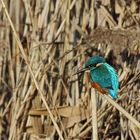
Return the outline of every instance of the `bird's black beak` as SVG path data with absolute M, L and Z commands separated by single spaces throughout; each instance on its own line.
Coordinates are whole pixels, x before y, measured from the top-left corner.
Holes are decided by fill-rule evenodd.
M 91 68 L 88 67 L 84 68 L 78 71 L 74 74 L 72 75 L 80 74 L 78 73 L 83 73 L 88 70 L 91 70 L 89 69 Z

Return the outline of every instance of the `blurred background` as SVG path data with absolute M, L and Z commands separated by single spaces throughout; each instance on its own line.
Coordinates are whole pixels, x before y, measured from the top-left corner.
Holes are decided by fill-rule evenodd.
M 95 93 L 91 88 L 86 74 L 80 75 L 73 75 L 75 72 L 83 67 L 86 60 L 93 55 L 99 55 L 105 57 L 108 63 L 116 69 L 119 76 L 120 88 L 118 94 L 120 98 L 116 101 L 121 106 L 135 118 L 140 121 L 140 0 L 81 0 L 5 0 L 4 2 L 17 34 L 19 37 L 29 63 L 36 79 L 39 87 L 43 93 L 45 99 L 58 125 L 64 139 L 84 140 L 88 140 L 92 139 L 91 107 L 91 92 Z M 1 2 L 0 3 L 0 134 L 1 140 L 41 140 L 55 140 L 60 139 L 58 134 L 49 116 L 49 114 L 35 85 L 22 54 L 17 43 Z M 129 120 L 107 102 L 104 98 L 97 94 L 96 98 L 97 106 L 98 134 L 100 140 L 136 140 L 140 139 L 140 130 Z

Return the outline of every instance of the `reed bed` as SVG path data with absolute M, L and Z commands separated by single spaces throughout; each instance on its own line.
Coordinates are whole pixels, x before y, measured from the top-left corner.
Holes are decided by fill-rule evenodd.
M 127 140 L 129 139 L 136 140 L 140 139 L 140 74 L 140 29 L 140 2 L 136 0 L 124 0 L 114 1 L 104 0 L 100 1 L 88 0 L 42 0 L 38 1 L 32 0 L 8 0 L 6 1 L 0 0 L 0 90 L 0 139 L 5 140 L 52 140 L 61 139 L 67 140 L 71 139 L 78 140 L 88 140 L 92 139 L 107 140 Z M 72 75 L 79 69 L 83 67 L 86 60 L 90 57 L 97 54 L 104 56 L 109 64 L 115 67 L 119 75 L 120 86 L 119 95 L 119 99 L 113 101 L 107 96 L 102 96 L 92 89 L 88 81 L 87 73 L 80 75 Z M 117 110 L 116 104 L 111 102 L 116 102 L 117 106 L 121 106 L 129 113 L 128 115 L 122 111 Z M 133 123 L 133 120 L 137 120 L 137 123 Z

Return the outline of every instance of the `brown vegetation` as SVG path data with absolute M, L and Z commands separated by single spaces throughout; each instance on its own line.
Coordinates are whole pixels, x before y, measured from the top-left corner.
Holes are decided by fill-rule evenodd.
M 105 57 L 108 63 L 115 67 L 119 75 L 120 85 L 119 98 L 116 102 L 138 121 L 140 122 L 140 32 L 140 2 L 137 0 L 116 0 L 118 1 L 100 0 L 96 1 L 92 0 L 28 0 L 8 0 L 6 1 L 0 0 L 0 139 L 5 140 L 9 138 L 9 140 L 18 140 L 22 139 L 26 140 L 49 139 L 79 139 L 88 140 L 92 139 L 92 135 L 96 130 L 92 129 L 95 122 L 91 119 L 94 115 L 93 104 L 96 103 L 97 109 L 98 134 L 99 140 L 117 140 L 140 139 L 140 129 L 114 107 L 108 103 L 104 97 L 99 95 L 92 97 L 96 99 L 91 101 L 91 91 L 95 96 L 97 91 L 91 90 L 86 74 L 79 76 L 77 75 L 73 76 L 74 73 L 83 66 L 84 62 L 91 56 L 97 54 Z M 10 17 L 13 23 L 10 22 Z

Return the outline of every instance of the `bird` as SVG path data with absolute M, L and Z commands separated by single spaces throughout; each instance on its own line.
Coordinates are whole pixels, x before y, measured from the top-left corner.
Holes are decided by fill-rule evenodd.
M 115 69 L 110 65 L 106 62 L 105 58 L 104 58 L 100 56 L 97 55 L 93 56 L 86 61 L 84 68 L 75 73 L 76 74 L 82 73 L 86 71 L 89 71 L 89 76 L 91 84 L 91 86 L 101 93 L 104 94 L 109 94 L 113 99 L 117 99 L 118 97 L 117 93 L 119 86 L 119 80 L 118 75 Z

